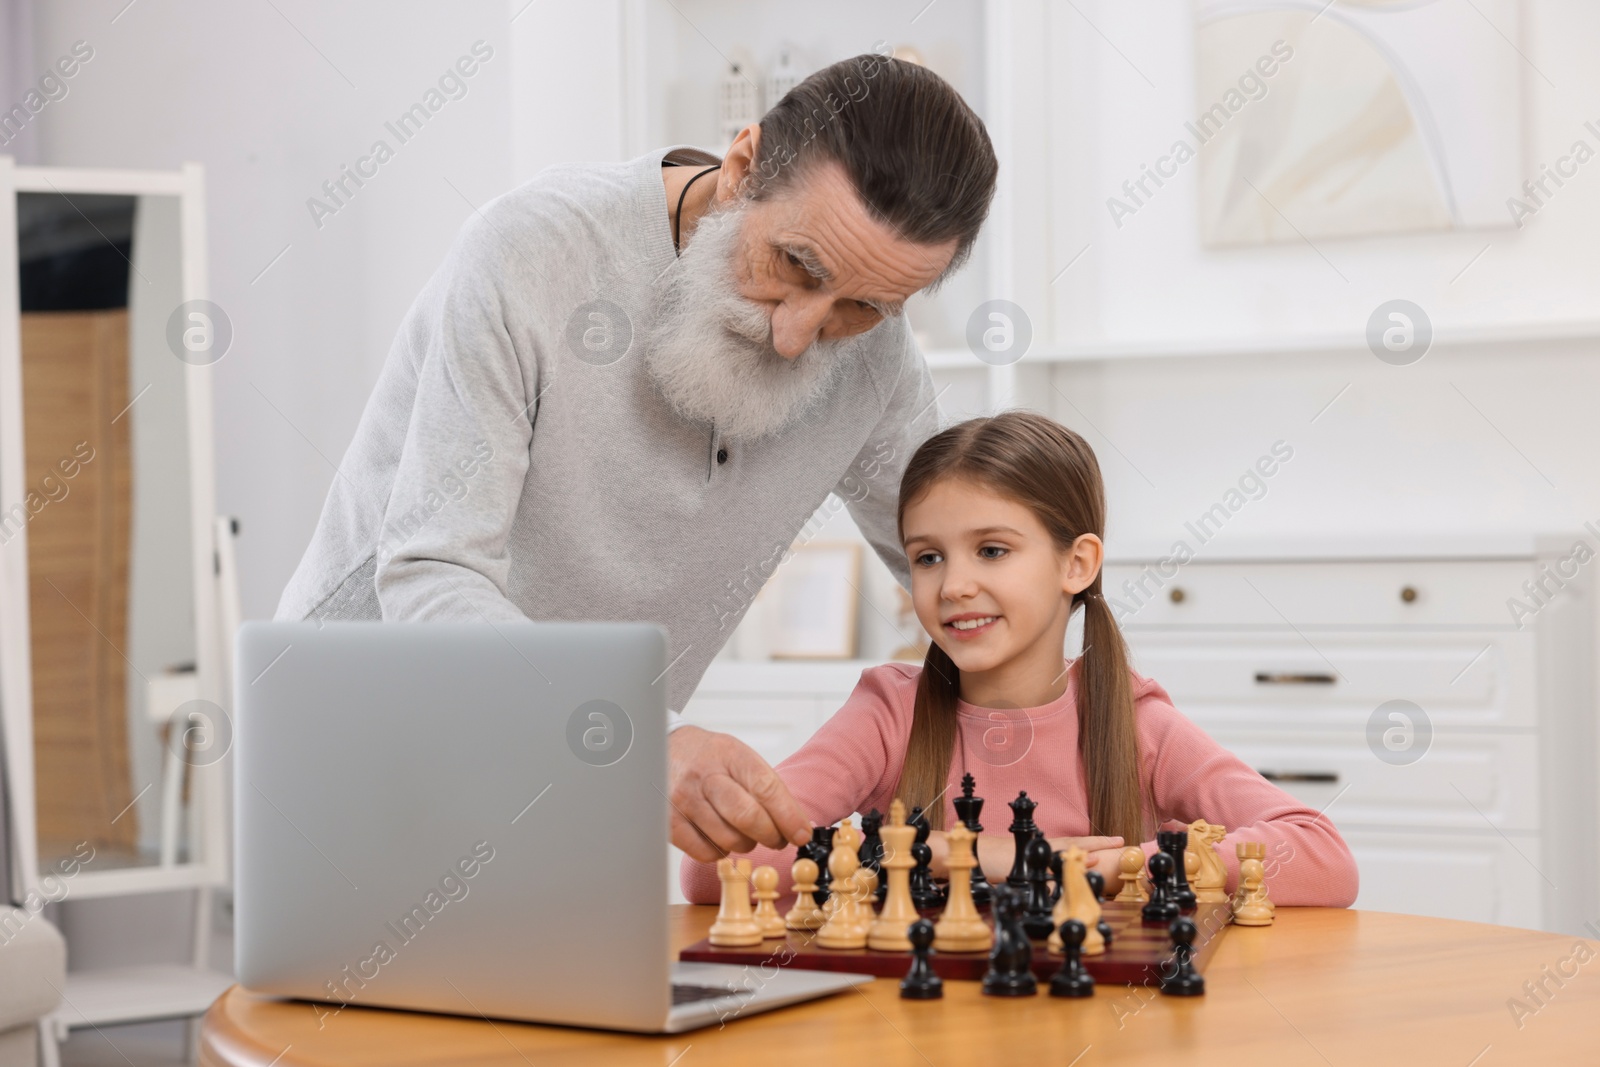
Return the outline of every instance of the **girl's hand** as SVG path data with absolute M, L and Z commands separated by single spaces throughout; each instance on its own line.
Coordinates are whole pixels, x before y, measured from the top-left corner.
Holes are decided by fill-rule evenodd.
M 1085 836 L 1081 837 L 1053 837 L 1048 839 L 1053 852 L 1059 852 L 1075 846 L 1086 852 L 1085 869 L 1099 869 L 1108 880 L 1116 875 L 1120 853 L 1124 846 L 1122 836 Z

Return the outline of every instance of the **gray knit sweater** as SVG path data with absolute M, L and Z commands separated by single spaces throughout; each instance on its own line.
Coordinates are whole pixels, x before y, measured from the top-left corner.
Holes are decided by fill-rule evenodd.
M 590 316 L 579 308 L 599 299 L 625 311 L 635 339 L 650 336 L 655 280 L 675 261 L 660 166 L 715 159 L 680 145 L 626 162 L 553 166 L 474 213 L 405 317 L 326 500 L 311 543 L 279 602 L 278 619 L 489 620 L 642 620 L 660 623 L 669 634 L 668 705 L 680 710 L 784 551 L 831 491 L 846 500 L 860 529 L 903 584 L 908 578 L 894 519 L 899 478 L 914 448 L 938 427 L 938 413 L 929 376 L 903 316 L 881 323 L 827 398 L 792 426 L 768 438 L 744 443 L 682 419 L 662 400 L 644 368 L 639 341 L 607 366 L 579 341 Z

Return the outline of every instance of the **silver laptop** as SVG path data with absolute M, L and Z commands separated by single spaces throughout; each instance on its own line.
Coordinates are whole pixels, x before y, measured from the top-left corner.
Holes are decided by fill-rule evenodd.
M 645 1032 L 679 1032 L 847 989 L 871 978 L 787 969 L 675 963 L 670 958 L 666 884 L 668 836 L 664 635 L 655 625 L 596 623 L 250 623 L 238 631 L 235 707 L 236 950 L 238 981 L 255 992 L 315 1000 L 318 1013 L 373 1006 Z

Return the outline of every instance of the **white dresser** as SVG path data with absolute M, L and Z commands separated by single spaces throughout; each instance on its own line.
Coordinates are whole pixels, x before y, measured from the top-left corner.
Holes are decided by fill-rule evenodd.
M 1594 845 L 1597 825 L 1592 564 L 1571 556 L 1577 536 L 1467 544 L 1453 554 L 1389 551 L 1375 544 L 1336 560 L 1280 545 L 1272 557 L 1200 558 L 1178 569 L 1155 558 L 1120 561 L 1107 567 L 1105 591 L 1118 601 L 1137 670 L 1162 682 L 1182 711 L 1266 776 L 1334 820 L 1357 858 L 1362 881 L 1357 907 L 1576 932 L 1600 913 Z M 1544 582 L 1536 600 L 1523 583 Z M 1513 616 L 1513 598 L 1531 609 Z
M 1120 607 L 1136 670 L 1163 683 L 1179 708 L 1219 741 L 1308 805 L 1326 810 L 1349 842 L 1362 872 L 1358 907 L 1575 932 L 1600 915 L 1596 724 L 1592 566 L 1570 558 L 1573 537 L 1476 542 L 1448 555 L 1377 545 L 1338 559 L 1278 544 L 1273 556 L 1206 556 L 1177 567 L 1156 557 L 1118 559 L 1107 566 L 1105 591 Z M 735 733 L 773 763 L 795 750 L 840 704 L 867 663 L 718 663 L 713 664 L 685 715 L 696 724 Z M 1541 607 L 1522 584 L 1541 580 L 1553 592 Z M 1514 622 L 1511 597 L 1536 610 Z

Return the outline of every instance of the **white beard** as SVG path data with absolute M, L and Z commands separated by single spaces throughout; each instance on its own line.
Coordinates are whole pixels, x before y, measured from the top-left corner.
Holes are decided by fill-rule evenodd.
M 644 365 L 667 403 L 684 419 L 714 425 L 722 435 L 747 440 L 771 435 L 786 426 L 830 391 L 859 337 L 815 342 L 794 360 L 779 355 L 771 343 L 771 324 L 763 308 L 740 294 L 732 263 L 748 208 L 744 201 L 702 215 L 678 261 L 668 270 L 657 305 L 657 319 L 645 346 Z

